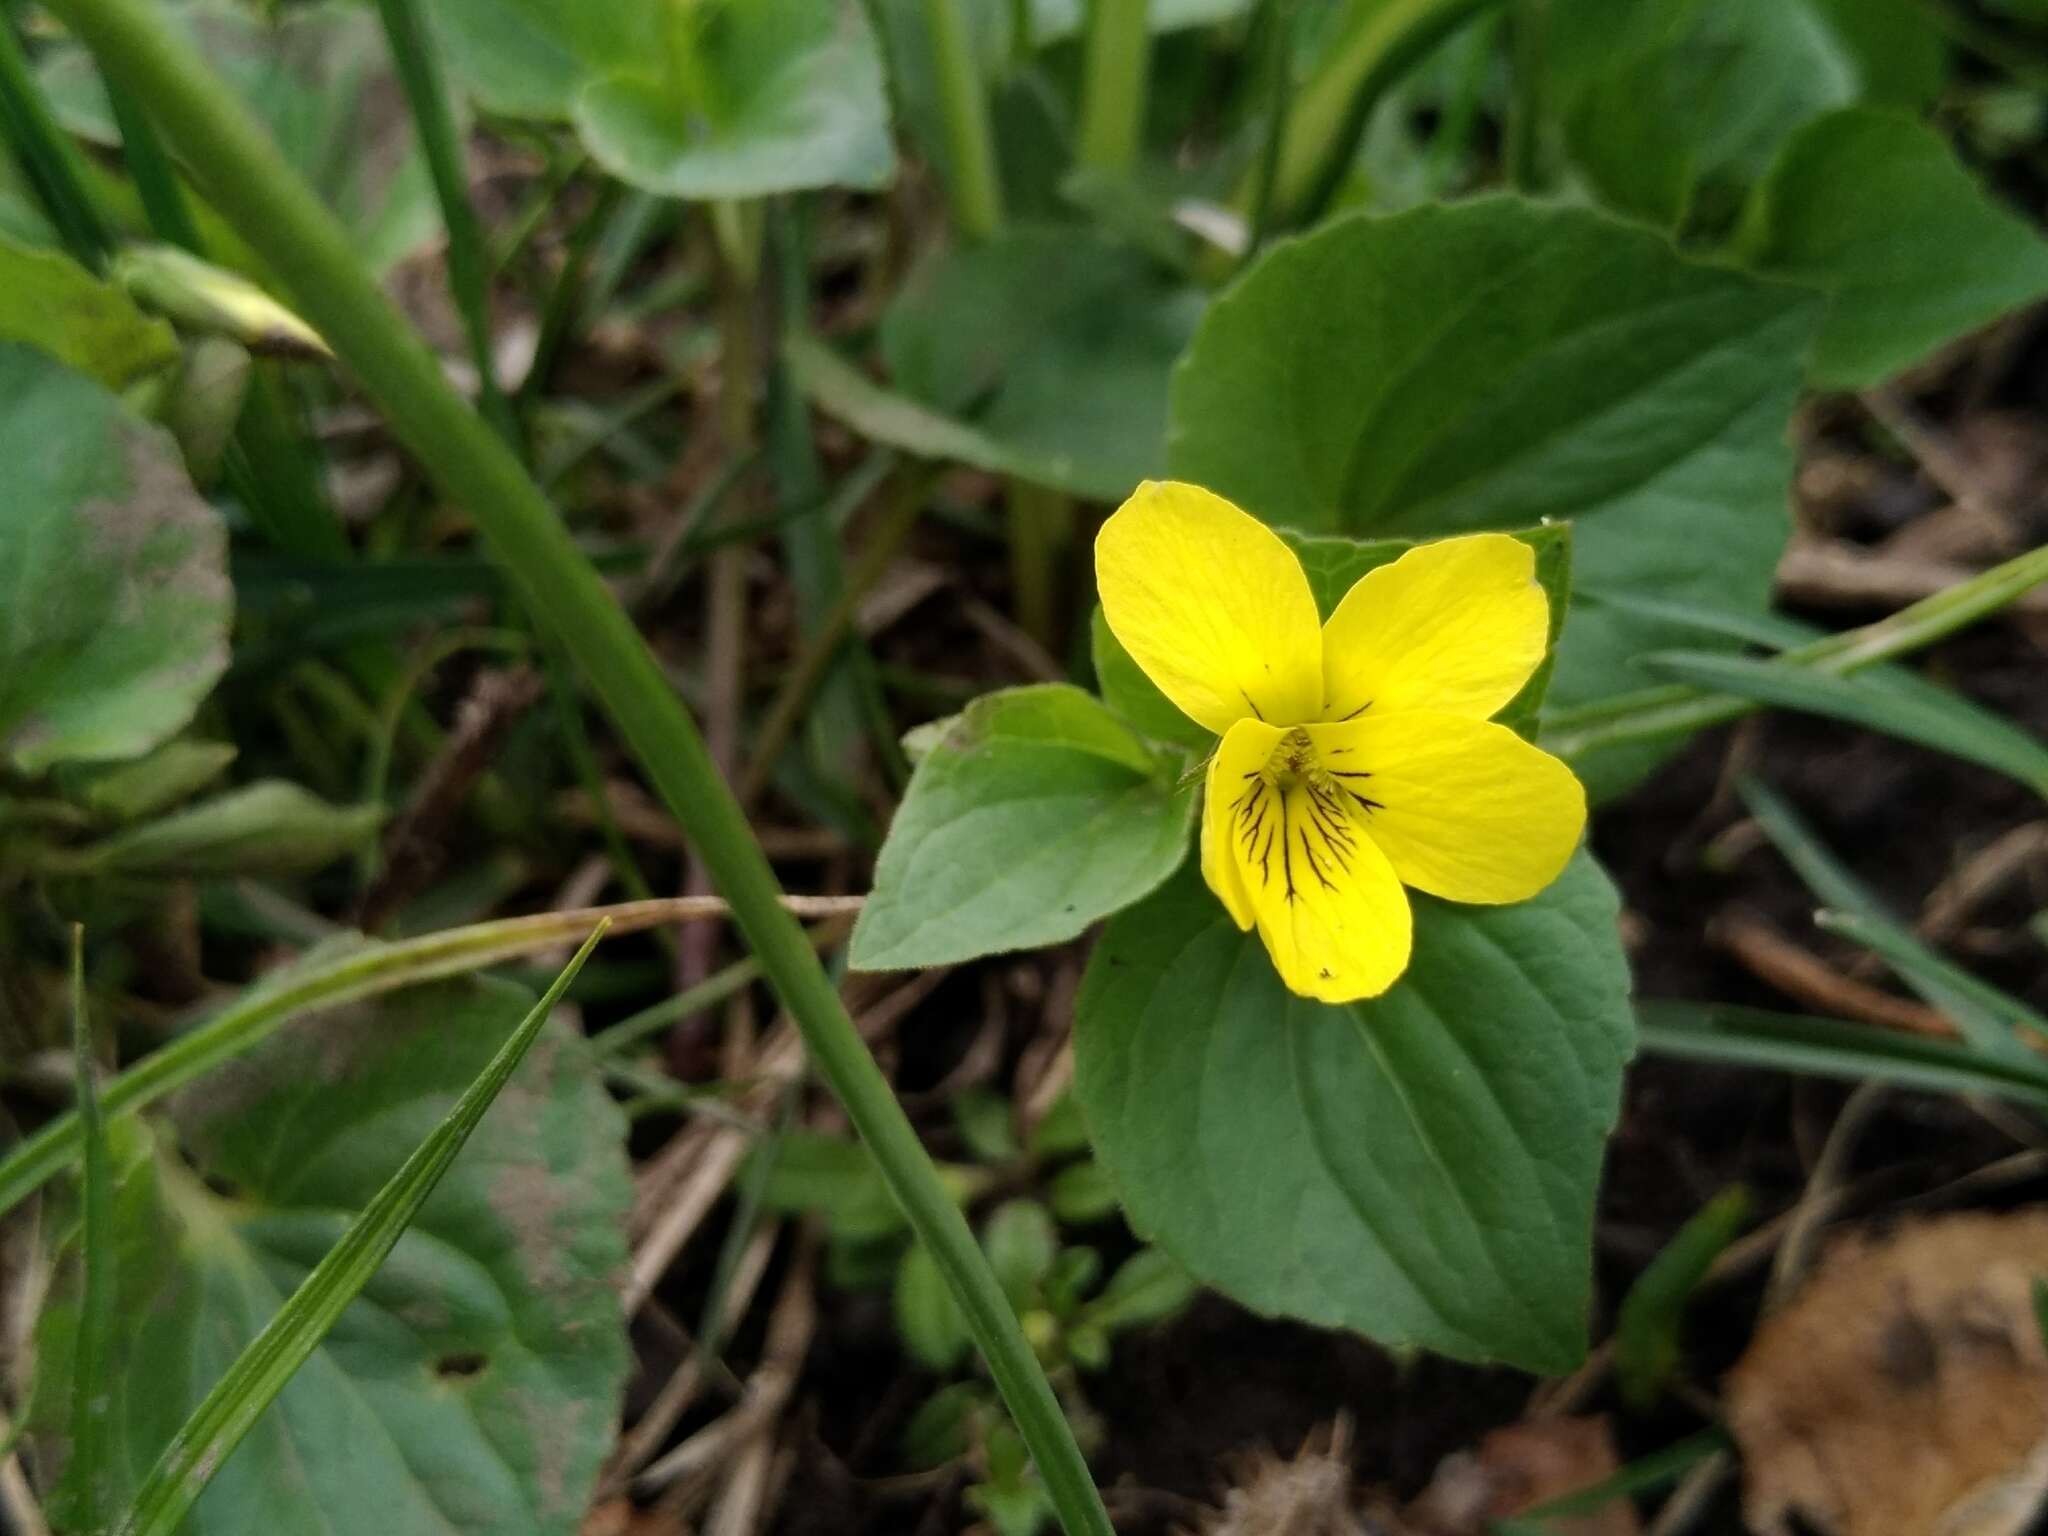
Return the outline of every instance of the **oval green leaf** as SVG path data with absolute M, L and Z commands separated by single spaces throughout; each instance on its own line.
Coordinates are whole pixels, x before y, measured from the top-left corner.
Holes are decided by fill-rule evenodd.
M 1590 1282 L 1592 1220 L 1603 1142 L 1614 1121 L 1633 1031 L 1613 886 L 1584 853 L 1547 892 L 1521 905 L 1482 910 L 1417 897 L 1414 958 L 1406 977 L 1381 998 L 1337 1008 L 1287 994 L 1254 934 L 1239 933 L 1192 868 L 1108 926 L 1088 968 L 1076 1019 L 1077 1085 L 1098 1150 L 1121 1188 L 1130 1222 L 1200 1279 L 1257 1310 L 1358 1331 L 1385 1343 L 1550 1372 L 1572 1368 L 1584 1351 Z
M 856 969 L 881 970 L 956 963 L 980 955 L 1065 942 L 1092 923 L 1142 897 L 1173 872 L 1186 847 L 1194 797 L 1136 734 L 1093 697 L 1071 686 L 1050 684 L 1008 690 L 975 700 L 920 761 L 877 861 L 874 886 L 851 939 L 851 960 Z
M 0 756 L 23 773 L 38 773 L 65 761 L 106 761 L 138 756 L 182 728 L 225 667 L 232 596 L 225 569 L 225 535 L 219 518 L 192 488 L 170 436 L 139 418 L 102 386 L 26 345 L 0 342 L 0 465 L 6 466 L 5 510 L 0 519 L 0 694 Z

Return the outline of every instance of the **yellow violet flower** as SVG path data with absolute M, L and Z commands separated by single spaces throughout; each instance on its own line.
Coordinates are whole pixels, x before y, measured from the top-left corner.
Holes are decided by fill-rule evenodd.
M 1456 902 L 1498 904 L 1528 899 L 1557 878 L 1579 841 L 1587 815 L 1583 789 L 1567 766 L 1489 719 L 1518 692 L 1545 656 L 1549 611 L 1528 546 L 1505 534 L 1475 534 L 1420 546 L 1360 578 L 1324 624 L 1297 556 L 1274 532 L 1224 499 L 1190 484 L 1145 482 L 1102 527 L 1095 546 L 1099 591 L 1109 629 L 1168 700 L 1222 739 L 1207 768 L 1200 855 L 1204 878 L 1242 931 L 1256 925 L 1282 979 L 1292 992 L 1334 1003 L 1379 995 L 1398 979 L 1410 960 L 1412 919 L 1404 885 Z

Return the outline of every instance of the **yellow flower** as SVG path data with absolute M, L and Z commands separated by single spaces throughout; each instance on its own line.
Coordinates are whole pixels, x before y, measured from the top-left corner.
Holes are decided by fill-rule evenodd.
M 1411 911 L 1403 884 L 1455 902 L 1498 904 L 1528 899 L 1558 876 L 1580 839 L 1586 816 L 1584 791 L 1568 767 L 1489 718 L 1511 700 L 1544 658 L 1549 613 L 1528 546 L 1505 534 L 1473 534 L 1418 547 L 1360 578 L 1324 624 L 1295 553 L 1272 531 L 1225 500 L 1190 484 L 1145 482 L 1104 525 L 1095 544 L 1099 591 L 1109 628 L 1167 699 L 1222 740 L 1208 765 L 1200 851 L 1203 876 L 1241 930 L 1257 927 L 1285 985 L 1299 994 L 1337 1003 L 1381 994 L 1405 971 L 1411 948 Z

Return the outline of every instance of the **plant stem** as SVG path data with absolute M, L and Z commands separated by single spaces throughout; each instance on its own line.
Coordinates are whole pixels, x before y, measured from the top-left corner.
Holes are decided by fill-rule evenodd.
M 1546 0 L 1513 0 L 1508 13 L 1510 96 L 1503 150 L 1507 180 L 1514 189 L 1528 195 L 1539 191 L 1544 100 L 1544 46 L 1549 17 Z
M 1014 476 L 1007 487 L 1013 604 L 1019 625 L 1056 656 L 1061 650 L 1059 634 L 1061 586 L 1058 572 L 1072 537 L 1074 510 L 1071 499 L 1061 492 Z
M 1293 0 L 1261 0 L 1249 32 L 1258 49 L 1259 88 L 1266 114 L 1257 157 L 1247 179 L 1243 196 L 1246 236 L 1238 267 L 1252 261 L 1264 242 L 1272 214 L 1275 187 L 1288 124 L 1287 106 L 1292 86 L 1292 46 Z M 1219 261 L 1212 263 L 1220 274 L 1228 269 Z
M 447 238 L 447 264 L 449 284 L 478 375 L 479 403 L 484 416 L 510 441 L 517 441 L 517 423 L 497 380 L 491 340 L 488 292 L 488 260 L 468 189 L 463 147 L 443 74 L 414 0 L 377 0 L 391 52 L 438 199 Z
M 840 1099 L 916 1233 L 931 1251 L 960 1305 L 1070 1536 L 1112 1536 L 1112 1528 L 1056 1398 L 979 1246 L 797 922 L 785 911 L 773 871 L 697 731 L 644 640 L 509 448 L 444 382 L 437 363 L 357 261 L 348 236 L 188 45 L 171 32 L 150 0 L 56 0 L 54 7 L 91 48 L 116 88 L 136 93 L 202 181 L 211 201 L 265 259 L 450 499 L 469 510 L 528 609 L 554 628 L 712 873 L 821 1073 Z
M 1147 0 L 1089 0 L 1077 159 L 1081 165 L 1127 176 L 1137 165 L 1145 114 L 1150 57 Z
M 1992 613 L 2048 579 L 2048 546 L 2016 557 L 1875 622 L 1780 652 L 1775 664 L 1840 675 L 1920 649 Z M 1744 716 L 1759 707 L 1754 701 L 1726 694 L 1703 693 L 1679 685 L 1632 693 L 1576 711 L 1555 714 L 1541 736 L 1544 748 L 1570 760 L 1612 746 L 1689 733 Z
M 924 15 L 933 53 L 945 126 L 949 176 L 948 183 L 955 225 L 969 240 L 986 240 L 998 233 L 1004 221 L 1002 188 L 996 160 L 986 89 L 961 0 L 924 0 Z
M 1278 163 L 1271 187 L 1271 208 L 1278 224 L 1306 222 L 1318 215 L 1340 184 L 1373 108 L 1393 85 L 1463 23 L 1503 0 L 1385 0 L 1374 5 L 1353 4 L 1353 21 L 1306 86 L 1295 95 L 1282 134 Z M 1256 169 L 1235 200 L 1240 211 L 1250 211 L 1256 200 Z
M 160 237 L 198 255 L 201 251 L 201 237 L 167 154 L 138 104 L 118 93 L 110 93 L 109 102 L 120 137 L 123 162 L 140 196 L 150 227 Z

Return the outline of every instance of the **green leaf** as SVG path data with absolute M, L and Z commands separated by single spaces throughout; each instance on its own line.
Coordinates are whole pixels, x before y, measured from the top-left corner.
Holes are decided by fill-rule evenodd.
M 57 774 L 57 781 L 67 796 L 78 801 L 101 818 L 117 822 L 133 821 L 168 808 L 204 787 L 227 769 L 237 755 L 237 749 L 229 743 L 176 739 L 131 762 L 109 765 L 77 765 Z
M 991 1268 L 1013 1305 L 1020 1313 L 1033 1304 L 1039 1285 L 1051 1270 L 1058 1253 L 1058 1240 L 1051 1215 L 1044 1206 L 1032 1200 L 1012 1199 L 995 1208 L 982 1228 L 981 1241 Z
M 145 315 L 119 286 L 100 280 L 67 257 L 53 251 L 31 249 L 0 234 L 0 341 L 25 342 L 118 392 L 168 371 L 179 359 L 177 339 L 168 323 Z
M 787 1132 L 779 1139 L 760 1198 L 764 1208 L 788 1214 L 821 1213 L 836 1237 L 859 1240 L 891 1235 L 904 1229 L 906 1222 L 866 1148 L 847 1138 L 800 1130 Z
M 1204 302 L 1196 291 L 1163 279 L 1151 262 L 1126 246 L 1073 229 L 1019 228 L 985 244 L 942 247 L 924 260 L 895 298 L 882 324 L 881 345 L 895 386 L 933 409 L 970 423 L 1031 462 L 1067 465 L 1053 485 L 1098 499 L 1115 500 L 1164 469 L 1169 373 L 1195 329 Z
M 891 1298 L 898 1332 L 910 1353 L 929 1369 L 944 1372 L 959 1364 L 973 1344 L 964 1318 L 938 1267 L 922 1243 L 913 1241 L 901 1257 Z
M 1935 349 L 2048 292 L 2048 248 L 2031 225 L 2000 206 L 1977 186 L 1936 133 L 1907 117 L 1857 108 L 1834 113 L 1810 123 L 1787 143 L 1747 209 L 1741 244 L 1746 259 L 1761 270 L 1815 285 L 1833 298 L 1811 362 L 1814 384 L 1847 390 L 1875 385 Z
M 698 7 L 704 19 L 686 45 L 690 56 L 685 80 L 652 68 L 662 52 L 636 57 L 585 86 L 572 103 L 576 128 L 599 165 L 645 191 L 685 198 L 744 198 L 832 185 L 877 189 L 889 183 L 895 165 L 879 49 L 858 0 L 753 0 L 749 3 Z M 563 0 L 579 11 L 594 7 Z
M 1384 997 L 1337 1008 L 1287 994 L 1255 934 L 1240 934 L 1191 866 L 1153 898 L 1114 920 L 1093 953 L 1075 1020 L 1077 1084 L 1101 1156 L 1121 1187 L 1130 1222 L 1202 1280 L 1255 1309 L 1357 1330 L 1383 1342 L 1551 1372 L 1570 1368 L 1584 1353 L 1594 1199 L 1604 1138 L 1618 1111 L 1621 1071 L 1634 1039 L 1612 886 L 1584 853 L 1555 885 L 1529 903 L 1494 909 L 1459 908 L 1418 896 L 1411 969 Z
M 943 460 L 1051 486 L 1063 486 L 1082 471 L 1070 457 L 1030 454 L 896 391 L 877 384 L 825 343 L 794 330 L 784 338 L 783 354 L 792 378 L 813 405 L 874 444 L 901 449 L 922 459 Z
M 1902 669 L 1874 678 L 1864 673 L 1840 674 L 1750 657 L 1673 650 L 1644 656 L 1641 665 L 1653 675 L 1778 706 L 1857 724 L 1921 744 L 2008 775 L 2039 794 L 2048 795 L 2048 748 L 2027 732 L 1969 700 Z
M 161 8 L 262 121 L 284 156 L 348 228 L 365 263 L 380 274 L 442 233 L 439 210 L 409 115 L 395 106 L 402 99 L 383 33 L 370 7 L 332 1 L 275 8 L 273 18 L 221 0 L 176 0 Z M 40 76 L 66 126 L 94 143 L 115 148 L 121 139 L 101 78 L 85 49 L 69 46 L 50 50 Z
M 1085 1150 L 1088 1144 L 1087 1128 L 1078 1102 L 1069 1090 L 1062 1093 L 1047 1111 L 1031 1135 L 1029 1149 L 1038 1158 L 1055 1158 Z
M 1101 1221 L 1115 1214 L 1119 1203 L 1115 1183 L 1094 1159 L 1083 1159 L 1061 1170 L 1053 1179 L 1048 1191 L 1051 1208 L 1061 1221 L 1071 1224 L 1085 1224 Z
M 1158 1248 L 1142 1248 L 1115 1271 L 1101 1293 L 1084 1311 L 1086 1322 L 1107 1332 L 1159 1322 L 1176 1315 L 1191 1302 L 1200 1289 L 1179 1262 Z
M 1747 1190 L 1738 1185 L 1722 1192 L 1691 1217 L 1643 1271 L 1625 1297 L 1617 1317 L 1613 1363 L 1625 1400 L 1640 1412 L 1651 1407 L 1676 1372 L 1682 1353 L 1681 1330 L 1686 1307 L 1713 1263 L 1746 1226 L 1752 1206 Z
M 334 806 L 289 781 L 266 780 L 227 792 L 160 819 L 130 828 L 81 851 L 76 857 L 90 871 L 135 875 L 240 875 L 308 872 L 364 845 L 380 826 L 385 812 L 373 805 Z
M 883 970 L 955 963 L 975 956 L 1062 942 L 1149 892 L 1172 872 L 1186 846 L 1194 798 L 1163 773 L 1145 743 L 1089 694 L 1067 685 L 1046 684 L 1008 690 L 977 699 L 918 765 L 877 861 L 874 887 L 853 932 L 850 961 L 859 970 Z
M 976 1382 L 961 1382 L 944 1387 L 927 1399 L 913 1414 L 901 1433 L 899 1444 L 903 1455 L 914 1471 L 938 1468 L 966 1454 L 971 1446 L 971 1433 L 978 1416 L 987 1411 L 984 1396 L 986 1389 Z
M 0 342 L 0 465 L 6 465 L 6 514 L 0 517 L 0 580 L 8 622 L 0 626 L 0 754 L 19 771 L 36 774 L 64 761 L 101 761 L 138 756 L 183 727 L 226 664 L 231 597 L 225 570 L 225 536 L 218 518 L 190 486 L 170 438 L 138 418 L 102 387 L 32 348 Z
M 594 916 L 586 909 L 495 920 L 390 943 L 374 942 L 356 934 L 340 934 L 319 943 L 292 963 L 271 971 L 217 1011 L 107 1082 L 101 1099 L 107 1115 L 132 1114 L 193 1083 L 271 1039 L 287 1021 L 317 1010 L 336 1007 L 445 977 L 465 975 L 580 940 L 590 931 Z M 0 1215 L 4 1215 L 79 1156 L 81 1127 L 74 1113 L 56 1115 L 0 1157 Z M 630 932 L 654 925 L 644 905 L 613 909 L 614 932 Z
M 120 1476 L 132 1490 L 219 1379 L 267 1326 L 263 1381 L 317 1343 L 252 1428 L 244 1377 L 213 1400 L 204 1436 L 182 1440 L 165 1469 L 215 1473 L 180 1529 L 192 1535 L 260 1530 L 438 1536 L 457 1526 L 515 1533 L 574 1532 L 612 1434 L 629 1360 L 612 1278 L 626 1260 L 622 1235 L 630 1190 L 621 1122 L 577 1036 L 561 1027 L 546 1031 L 431 1195 L 408 1212 L 517 1056 L 506 1044 L 532 995 L 503 983 L 449 983 L 288 1030 L 260 1051 L 181 1095 L 170 1108 L 175 1137 L 129 1168 L 117 1196 L 120 1301 L 111 1373 Z M 36 1400 L 54 1411 L 71 1385 L 46 1374 Z M 249 1429 L 231 1458 L 217 1433 L 225 1427 Z M 378 1268 L 376 1245 L 406 1227 Z M 158 1485 L 173 1500 L 190 1481 Z
M 663 6 L 654 0 L 609 0 L 601 5 L 579 0 L 427 0 L 451 68 L 485 107 L 508 116 L 568 119 L 578 94 L 592 78 L 661 57 L 664 49 Z
M 955 1126 L 972 1155 L 983 1163 L 1002 1163 L 1017 1157 L 1020 1152 L 1010 1100 L 1002 1093 L 988 1087 L 975 1087 L 962 1092 L 949 1101 Z
M 1610 0 L 1559 0 L 1549 14 L 1550 81 L 1572 161 L 1607 204 L 1671 227 L 1685 221 L 1723 228 L 1787 136 L 1820 113 L 1861 101 L 1919 109 L 1938 95 L 1946 73 L 1943 41 L 1926 9 L 1912 0 L 1643 0 L 1618 6 Z
M 1762 612 L 1789 530 L 1787 425 L 1822 299 L 1800 289 L 1685 260 L 1657 235 L 1588 211 L 1497 197 L 1393 216 L 1344 218 L 1266 255 L 1209 312 L 1174 380 L 1169 462 L 1174 475 L 1208 486 L 1276 525 L 1370 537 L 1425 537 L 1570 519 L 1574 581 Z M 1576 614 L 1560 640 L 1547 703 L 1574 707 L 1640 686 L 1633 659 L 1687 631 L 1610 609 Z M 1597 794 L 1623 788 L 1668 746 L 1616 748 L 1577 765 Z

